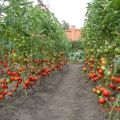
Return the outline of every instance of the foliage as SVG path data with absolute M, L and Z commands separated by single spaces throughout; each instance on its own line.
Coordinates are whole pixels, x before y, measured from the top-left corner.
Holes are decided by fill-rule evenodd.
M 71 47 L 72 51 L 84 50 L 82 49 L 84 49 L 83 44 L 81 40 L 77 40 L 79 41 L 73 41 L 72 44 L 72 49 Z
M 79 61 L 83 59 L 84 59 L 84 53 L 83 48 L 84 50 L 83 44 L 81 40 L 77 41 L 75 41 L 70 44 L 72 44 L 71 49 L 69 55 L 69 59 L 72 61 Z
M 80 61 L 84 59 L 84 51 L 74 51 L 69 54 L 69 59 L 72 61 Z
M 101 68 L 104 72 L 104 76 L 99 84 L 109 90 L 108 85 L 113 83 L 110 78 L 111 76 L 118 77 L 120 76 L 119 67 L 120 66 L 117 66 L 119 62 L 120 48 L 120 4 L 120 0 L 94 0 L 94 1 L 88 4 L 88 10 L 86 16 L 87 17 L 83 30 L 82 35 L 82 39 L 84 42 L 84 47 L 86 58 L 86 62 L 87 60 L 89 64 L 88 65 L 91 69 L 93 68 L 92 72 L 96 73 L 97 75 L 97 70 Z M 117 100 L 119 101 L 120 99 L 118 93 L 119 92 L 114 92 L 111 90 L 115 95 Z M 118 82 L 116 86 L 117 86 L 116 90 L 117 89 L 120 87 L 119 82 Z M 114 107 L 113 103 L 108 104 L 111 106 L 113 105 Z M 120 106 L 119 102 L 117 102 L 117 105 Z M 94 63 L 92 63 L 93 60 L 91 59 L 94 59 Z M 110 117 L 110 119 L 113 119 L 111 116 Z M 112 68 L 112 72 L 110 71 Z M 102 65 L 101 63 L 102 61 Z
M 63 66 L 67 63 L 67 59 L 69 50 L 71 46 L 70 42 L 68 41 L 64 34 L 64 31 L 61 25 L 53 14 L 42 6 L 38 5 L 33 7 L 33 3 L 26 0 L 4 0 L 0 7 L 0 101 L 4 101 L 9 97 L 15 95 L 18 90 L 21 90 L 27 92 L 28 89 L 32 88 L 32 86 L 35 86 L 38 80 L 41 81 L 41 78 L 46 76 L 49 77 L 50 73 L 51 73 L 57 70 L 57 71 L 61 71 Z M 5 4 L 5 2 L 8 2 L 8 5 Z
M 69 23 L 67 23 L 64 19 L 62 22 L 62 26 L 64 30 L 68 30 L 70 27 Z

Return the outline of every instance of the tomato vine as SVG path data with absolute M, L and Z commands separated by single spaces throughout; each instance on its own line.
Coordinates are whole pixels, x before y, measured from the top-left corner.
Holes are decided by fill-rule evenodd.
M 67 62 L 68 53 L 71 46 L 70 42 L 69 42 L 65 36 L 64 31 L 61 25 L 55 16 L 47 9 L 46 9 L 42 6 L 38 5 L 34 6 L 32 2 L 30 2 L 27 0 L 3 0 L 0 5 L 0 76 L 0 100 L 2 101 L 6 100 L 7 97 L 10 97 L 16 94 L 16 93 L 19 89 L 23 91 L 27 92 L 27 89 L 31 88 L 34 84 L 35 85 L 38 80 L 41 81 L 41 78 L 47 76 L 51 73 L 57 70 L 61 72 L 62 68 Z
M 104 107 L 111 107 L 117 104 L 117 107 L 120 107 L 120 102 L 119 104 L 120 96 L 119 92 L 120 88 L 120 73 L 119 69 L 120 53 L 120 24 L 119 26 L 120 20 L 120 0 L 94 0 L 94 1 L 88 4 L 88 10 L 86 16 L 87 17 L 84 28 L 82 34 L 82 38 L 84 42 L 84 48 L 86 57 L 85 64 L 83 67 L 83 71 L 89 71 L 88 73 L 89 79 L 90 79 L 95 83 L 95 87 L 93 90 L 98 96 L 99 99 L 99 103 L 104 105 Z M 110 111 L 110 115 L 109 119 L 116 119 L 117 116 L 119 118 L 118 114 L 113 114 Z M 105 96 L 107 93 L 107 97 Z

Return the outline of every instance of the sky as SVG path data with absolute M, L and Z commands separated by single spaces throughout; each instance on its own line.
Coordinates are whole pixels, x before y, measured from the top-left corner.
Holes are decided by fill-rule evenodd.
M 50 9 L 53 13 L 54 11 L 55 16 L 57 17 L 59 21 L 65 20 L 66 21 L 71 25 L 75 25 L 76 27 L 80 28 L 82 27 L 84 23 L 85 15 L 87 11 L 86 6 L 87 8 L 87 3 L 88 3 L 92 0 L 49 0 L 50 4 Z
M 49 4 L 49 8 L 51 12 L 53 12 L 60 22 L 62 22 L 64 20 L 70 24 L 70 25 L 74 25 L 78 28 L 81 28 L 83 26 L 86 12 L 87 12 L 87 3 L 91 2 L 93 0 L 43 0 L 44 3 L 47 4 L 45 3 Z M 38 0 L 34 0 L 35 2 Z
M 78 28 L 81 28 L 84 24 L 85 15 L 87 11 L 87 3 L 91 2 L 93 0 L 42 0 L 44 4 L 47 4 L 49 8 L 49 9 L 53 14 L 54 12 L 54 14 L 61 23 L 64 20 L 70 24 L 70 25 L 74 25 Z M 30 0 L 32 1 L 36 2 L 34 3 L 37 4 L 37 0 Z

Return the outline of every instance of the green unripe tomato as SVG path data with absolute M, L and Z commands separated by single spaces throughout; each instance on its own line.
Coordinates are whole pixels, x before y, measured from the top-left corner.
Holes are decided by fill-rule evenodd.
M 99 95 L 102 93 L 100 92 L 102 91 L 98 90 L 95 92 Z
M 116 54 L 119 55 L 120 55 L 120 48 L 116 48 L 115 51 Z
M 17 54 L 15 53 L 13 53 L 13 57 L 16 58 L 17 56 Z
M 12 83 L 12 82 L 8 77 L 7 80 L 6 80 L 8 84 Z
M 106 47 L 104 50 L 104 53 L 108 53 L 109 51 Z
M 113 50 L 114 49 L 113 46 L 108 46 L 108 50 Z
M 108 71 L 107 74 L 109 76 L 113 73 L 110 71 Z
M 101 66 L 102 70 L 105 70 L 106 69 L 105 66 Z

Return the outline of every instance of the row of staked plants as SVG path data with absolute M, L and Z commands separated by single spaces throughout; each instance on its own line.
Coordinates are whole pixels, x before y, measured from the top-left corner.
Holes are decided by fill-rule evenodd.
M 87 73 L 88 78 L 93 82 L 94 86 L 95 87 L 91 90 L 98 96 L 98 102 L 107 113 L 108 111 L 108 119 L 111 120 L 118 120 L 120 117 L 120 0 L 93 0 L 92 2 L 88 4 L 88 10 L 86 16 L 86 20 L 82 35 L 82 39 L 84 42 L 85 57 L 85 61 L 83 67 L 83 71 Z
M 16 95 L 18 91 L 25 91 L 26 94 L 28 89 L 30 89 L 37 84 L 37 81 L 41 81 L 42 78 L 47 76 L 47 77 L 55 71 L 62 71 L 63 66 L 67 63 L 67 59 L 70 46 L 71 46 L 69 42 L 67 40 L 64 34 L 64 32 L 61 26 L 61 25 L 53 14 L 47 9 L 41 5 L 35 5 L 27 0 L 4 0 L 0 1 L 0 101 L 6 103 L 6 99 Z

